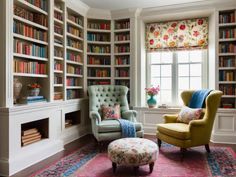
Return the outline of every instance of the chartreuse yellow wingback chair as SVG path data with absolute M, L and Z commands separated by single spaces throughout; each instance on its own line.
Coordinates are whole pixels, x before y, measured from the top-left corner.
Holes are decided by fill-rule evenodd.
M 206 108 L 203 110 L 204 114 L 202 119 L 194 120 L 190 121 L 189 124 L 181 123 L 177 121 L 178 114 L 174 115 L 164 115 L 165 123 L 159 124 L 157 126 L 157 137 L 159 149 L 161 146 L 161 142 L 163 141 L 176 146 L 180 147 L 182 152 L 182 157 L 187 148 L 196 146 L 205 145 L 206 150 L 209 154 L 210 151 L 209 144 L 213 125 L 216 113 L 222 96 L 222 91 L 215 90 L 210 92 L 210 94 L 206 97 L 205 102 Z M 188 105 L 194 91 L 182 91 L 181 95 L 184 105 Z

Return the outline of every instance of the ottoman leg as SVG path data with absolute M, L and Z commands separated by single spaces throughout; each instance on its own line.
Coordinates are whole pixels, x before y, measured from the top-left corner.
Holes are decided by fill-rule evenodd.
M 154 165 L 154 162 L 153 162 L 149 164 L 150 172 L 151 173 L 152 173 Z
M 134 174 L 137 175 L 138 173 L 139 166 L 135 166 L 134 169 Z
M 112 163 L 113 173 L 115 173 L 116 172 L 117 164 L 113 162 Z

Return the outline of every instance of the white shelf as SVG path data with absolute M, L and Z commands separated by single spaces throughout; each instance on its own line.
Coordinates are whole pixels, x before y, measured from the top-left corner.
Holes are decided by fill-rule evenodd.
M 64 45 L 60 44 L 54 42 L 54 46 L 58 47 L 63 48 L 63 46 Z
M 114 53 L 114 55 L 120 55 L 118 56 L 126 55 L 130 55 L 130 52 L 126 52 L 122 53 Z
M 54 70 L 54 73 L 58 73 L 62 74 L 64 72 L 60 70 Z
M 129 77 L 114 77 L 115 80 L 129 80 L 131 78 Z
M 48 42 L 43 41 L 36 39 L 28 37 L 18 34 L 14 33 L 13 36 L 13 37 L 24 40 L 36 43 L 44 45 L 48 45 Z
M 236 67 L 220 67 L 217 69 L 222 70 L 236 70 Z
M 110 45 L 111 43 L 112 42 L 102 41 L 87 41 L 88 44 L 97 44 L 106 45 Z
M 236 84 L 236 81 L 218 81 L 218 84 Z
M 81 63 L 74 61 L 66 60 L 67 63 L 70 64 L 83 66 L 83 63 Z
M 95 53 L 87 52 L 87 55 L 102 56 L 110 56 L 112 54 L 110 53 Z
M 39 57 L 28 55 L 15 53 L 14 52 L 13 56 L 16 57 L 28 59 L 33 60 L 44 61 L 48 61 L 48 59 L 46 58 Z
M 112 78 L 110 77 L 87 77 L 88 81 L 89 79 L 92 80 L 110 80 Z
M 56 7 L 54 7 L 54 11 L 61 13 L 62 13 L 64 12 L 60 9 Z
M 223 23 L 219 24 L 219 27 L 223 27 L 236 26 L 236 23 Z
M 54 87 L 63 87 L 63 84 L 53 84 Z
M 114 65 L 114 67 L 118 68 L 129 67 L 131 66 L 129 65 Z
M 41 74 L 37 74 L 23 73 L 14 73 L 14 76 L 18 76 L 27 77 L 35 77 L 42 78 L 46 78 L 49 76 L 47 75 Z
M 223 39 L 219 39 L 219 42 L 225 42 L 236 41 L 236 38 L 227 38 Z
M 58 57 L 54 56 L 54 60 L 58 60 L 62 61 L 65 60 L 61 57 Z
M 66 49 L 78 52 L 83 53 L 83 50 L 72 47 L 68 46 L 67 45 Z
M 87 32 L 91 32 L 104 33 L 111 33 L 111 30 L 97 29 L 95 29 L 87 28 Z
M 217 55 L 222 56 L 235 56 L 236 54 L 236 53 L 220 53 Z
M 46 15 L 48 15 L 48 13 L 40 8 L 39 8 L 24 0 L 15 0 L 15 3 L 25 9 L 35 12 L 40 13 Z
M 83 26 L 80 25 L 68 19 L 67 18 L 67 23 L 76 27 L 81 28 L 79 29 L 84 29 Z
M 36 23 L 28 20 L 15 15 L 12 17 L 16 20 L 18 20 L 32 26 L 45 30 L 48 30 L 48 28 L 42 25 Z
M 54 31 L 54 36 L 61 38 L 63 38 L 63 35 L 59 34 L 55 32 Z
M 54 17 L 54 22 L 55 22 L 59 24 L 63 25 L 63 21 L 59 20 L 55 18 Z
M 130 43 L 130 40 L 127 40 L 123 41 L 115 41 L 114 44 L 125 44 Z
M 124 32 L 129 32 L 130 31 L 129 27 L 128 29 L 115 29 L 114 31 L 115 33 Z
M 236 98 L 236 95 L 222 95 L 222 98 Z
M 67 32 L 67 34 L 66 32 L 67 36 L 72 38 L 77 39 L 81 41 L 83 41 L 83 38 L 82 38 L 78 36 L 76 36 L 72 34 Z
M 84 75 L 73 74 L 67 73 L 66 76 L 69 77 L 77 77 L 82 78 L 83 76 Z
M 83 89 L 83 87 L 81 86 L 67 86 L 66 89 Z
M 88 64 L 87 67 L 91 67 L 102 68 L 110 68 L 112 66 L 110 65 L 96 65 Z

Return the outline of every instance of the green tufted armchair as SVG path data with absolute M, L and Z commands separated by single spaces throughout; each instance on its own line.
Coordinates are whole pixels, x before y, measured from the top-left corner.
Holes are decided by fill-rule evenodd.
M 125 86 L 103 85 L 94 85 L 88 87 L 89 99 L 89 108 L 92 127 L 92 131 L 94 135 L 98 142 L 105 141 L 107 141 L 117 139 L 122 137 L 120 123 L 116 120 L 102 120 L 101 117 L 100 112 L 100 108 L 102 104 L 106 104 L 109 106 L 113 106 L 117 103 L 120 104 L 121 112 L 121 118 L 126 119 L 131 121 L 135 123 L 136 133 L 137 137 L 143 137 L 143 131 L 142 124 L 136 121 L 136 118 L 137 112 L 133 110 L 129 110 L 129 104 L 128 106 L 127 96 L 128 88 Z

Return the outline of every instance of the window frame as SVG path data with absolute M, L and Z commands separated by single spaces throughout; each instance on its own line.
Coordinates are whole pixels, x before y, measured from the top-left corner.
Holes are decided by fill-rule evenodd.
M 168 104 L 168 106 L 176 107 L 180 107 L 181 106 L 178 101 L 178 78 L 178 65 L 181 64 L 177 62 L 177 52 L 179 51 L 171 51 L 169 52 L 173 52 L 173 56 L 171 65 L 172 67 L 172 77 L 171 99 L 171 103 L 168 103 L 160 102 L 160 100 L 157 101 L 159 101 L 158 103 L 159 105 L 164 104 Z M 202 84 L 202 88 L 208 88 L 208 50 L 206 49 L 199 49 L 197 50 L 202 50 L 202 61 L 201 63 L 202 67 L 201 74 Z M 151 79 L 151 66 L 154 65 L 160 65 L 158 66 L 165 65 L 169 65 L 168 63 L 164 63 L 154 64 L 151 63 L 151 56 L 149 52 L 146 52 L 146 87 L 150 87 Z M 193 63 L 190 62 L 187 62 L 185 63 L 189 65 Z M 186 50 L 184 51 L 188 51 L 190 50 Z

